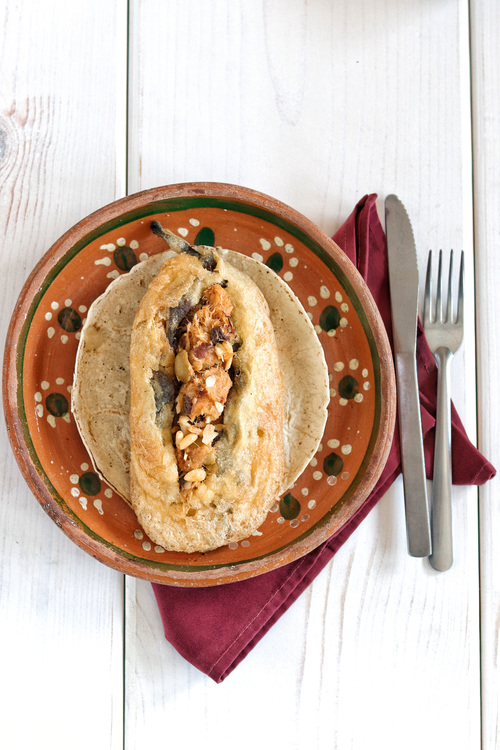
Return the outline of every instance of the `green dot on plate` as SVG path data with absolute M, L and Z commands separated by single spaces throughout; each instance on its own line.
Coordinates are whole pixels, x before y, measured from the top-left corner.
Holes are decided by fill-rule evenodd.
M 319 325 L 323 330 L 328 331 L 338 328 L 340 322 L 341 316 L 340 312 L 337 307 L 331 305 L 327 305 L 323 310 L 320 315 Z
M 358 391 L 358 382 L 352 375 L 347 375 L 339 382 L 338 386 L 338 390 L 339 394 L 342 398 L 349 399 L 353 399 L 357 395 Z
M 202 227 L 198 232 L 196 236 L 194 241 L 194 245 L 204 245 L 213 247 L 215 243 L 215 236 L 214 232 L 211 228 L 207 227 Z
M 87 495 L 93 496 L 98 494 L 101 489 L 101 483 L 100 479 L 96 473 L 92 472 L 86 472 L 79 477 L 79 485 L 82 491 Z
M 265 264 L 274 271 L 278 273 L 282 270 L 284 263 L 282 255 L 278 252 L 275 252 L 268 258 Z
M 68 413 L 69 409 L 68 401 L 64 395 L 59 393 L 54 392 L 50 394 L 46 397 L 45 402 L 46 407 L 50 414 L 56 417 L 61 417 Z
M 113 258 L 116 265 L 120 270 L 124 271 L 128 271 L 138 263 L 137 257 L 134 252 L 130 247 L 126 246 L 120 246 L 115 249 L 113 254 Z
M 338 476 L 342 470 L 344 463 L 342 458 L 335 453 L 333 452 L 326 456 L 323 462 L 323 468 L 325 473 L 330 476 Z
M 80 314 L 74 309 L 70 307 L 65 307 L 59 311 L 57 318 L 60 326 L 67 332 L 76 332 L 81 328 L 82 322 Z
M 299 515 L 301 508 L 299 501 L 290 493 L 287 493 L 280 501 L 280 512 L 283 518 L 287 520 L 291 520 L 295 518 Z

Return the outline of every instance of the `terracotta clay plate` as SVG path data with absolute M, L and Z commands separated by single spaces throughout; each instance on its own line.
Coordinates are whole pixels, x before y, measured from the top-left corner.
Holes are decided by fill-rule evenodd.
M 59 527 L 78 545 L 102 562 L 126 574 L 158 582 L 183 586 L 208 586 L 247 578 L 296 560 L 339 531 L 363 503 L 383 470 L 392 439 L 395 414 L 395 390 L 391 351 L 376 306 L 360 275 L 339 248 L 311 222 L 289 207 L 260 193 L 234 186 L 211 183 L 191 183 L 153 189 L 124 198 L 92 214 L 67 232 L 45 255 L 30 276 L 20 296 L 10 325 L 4 365 L 4 402 L 11 443 L 19 465 L 34 495 Z M 115 278 L 149 255 L 165 250 L 165 244 L 149 230 L 153 218 L 194 244 L 218 245 L 241 252 L 267 264 L 286 281 L 300 299 L 315 326 L 324 349 L 329 371 L 331 398 L 325 434 L 317 452 L 296 484 L 274 505 L 257 535 L 205 554 L 171 553 L 152 543 L 142 531 L 132 510 L 95 472 L 71 415 L 71 386 L 80 331 L 88 308 Z

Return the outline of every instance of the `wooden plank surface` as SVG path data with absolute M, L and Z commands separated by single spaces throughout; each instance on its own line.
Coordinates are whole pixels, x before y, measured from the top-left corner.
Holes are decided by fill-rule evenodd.
M 365 192 L 399 193 L 412 215 L 422 270 L 430 247 L 466 248 L 468 271 L 472 269 L 472 212 L 468 29 L 467 3 L 379 2 L 354 3 L 263 2 L 262 6 L 244 2 L 191 3 L 187 13 L 181 3 L 131 3 L 129 187 L 133 191 L 164 183 L 206 179 L 243 184 L 268 193 L 294 206 L 332 234 Z M 257 717 L 264 746 L 364 748 L 370 746 L 480 748 L 477 492 L 458 488 L 454 496 L 456 564 L 445 576 L 406 555 L 401 489 L 399 482 L 318 579 L 229 678 L 218 687 L 184 662 L 168 644 L 161 645 L 161 623 L 149 585 L 128 580 L 126 704 L 126 732 L 136 747 L 155 740 L 164 721 L 190 745 L 215 746 L 220 736 L 222 706 L 224 735 L 246 748 L 255 745 L 256 733 L 240 733 L 250 714 Z M 474 325 L 469 320 L 464 348 L 454 364 L 454 395 L 470 432 L 475 433 Z M 468 298 L 472 301 L 474 289 L 468 272 Z
M 471 1 L 472 69 L 469 46 L 469 4 L 464 0 L 335 0 L 262 0 L 190 0 L 92 0 L 77 7 L 62 0 L 4 0 L 0 28 L 0 227 L 4 241 L 0 270 L 10 280 L 0 301 L 3 338 L 18 293 L 29 271 L 55 239 L 80 218 L 125 193 L 174 182 L 209 180 L 240 184 L 265 192 L 293 206 L 332 235 L 365 192 L 385 194 L 398 192 L 412 217 L 422 273 L 428 249 L 466 249 L 468 314 L 465 340 L 453 366 L 453 396 L 470 435 L 476 435 L 476 327 L 472 308 L 476 285 L 480 447 L 495 461 L 498 406 L 490 391 L 498 370 L 499 341 L 492 322 L 500 271 L 494 250 L 498 232 L 498 67 L 496 49 L 500 20 L 495 0 Z M 0 575 L 1 745 L 10 748 L 142 748 L 166 743 L 213 748 L 221 746 L 366 749 L 434 748 L 481 749 L 481 697 L 484 750 L 498 747 L 498 627 L 500 594 L 495 481 L 481 491 L 480 529 L 476 489 L 454 488 L 455 565 L 444 575 L 407 556 L 400 479 L 317 579 L 224 683 L 217 685 L 183 660 L 165 640 L 152 589 L 144 580 L 125 579 L 79 551 L 45 516 L 21 478 L 1 428 Z M 472 143 L 474 147 L 474 215 L 472 185 Z
M 497 50 L 497 42 L 500 32 L 500 6 L 493 0 L 471 4 L 472 91 L 473 99 L 475 241 L 477 304 L 477 338 L 479 446 L 498 467 L 500 454 L 498 444 L 500 409 L 495 390 L 500 364 L 500 338 L 498 328 L 498 289 L 500 282 L 500 258 L 498 252 L 498 240 L 500 233 L 500 219 L 497 207 L 500 201 L 500 188 L 497 169 L 500 158 L 500 144 L 498 136 L 500 129 L 500 73 Z M 500 746 L 499 635 L 500 623 L 500 567 L 498 563 L 500 539 L 499 485 L 497 478 L 480 489 L 480 525 L 481 617 L 483 750 L 493 750 Z
M 32 267 L 59 236 L 88 213 L 123 194 L 125 169 L 126 4 L 120 2 L 72 4 L 56 0 L 1 3 L 0 33 L 0 233 L 3 239 L 0 263 L 3 291 L 0 299 L 2 344 L 18 293 Z M 0 435 L 1 452 L 0 591 L 0 663 L 0 745 L 11 750 L 30 748 L 115 749 L 123 747 L 123 577 L 99 564 L 71 543 L 44 513 L 22 479 L 9 447 L 3 420 Z

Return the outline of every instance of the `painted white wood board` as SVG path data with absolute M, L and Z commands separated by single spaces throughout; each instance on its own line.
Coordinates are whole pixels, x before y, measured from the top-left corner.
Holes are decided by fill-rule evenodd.
M 470 66 L 468 3 L 385 0 L 290 2 L 139 0 L 93 3 L 81 7 L 54 0 L 5 3 L 0 34 L 0 179 L 0 221 L 4 243 L 0 266 L 9 283 L 1 300 L 3 337 L 21 285 L 36 261 L 58 236 L 87 213 L 126 193 L 156 185 L 193 180 L 231 181 L 266 192 L 300 210 L 331 235 L 366 191 L 384 195 L 396 191 L 405 202 L 413 222 L 422 273 L 429 247 L 466 249 L 468 305 L 472 305 L 476 283 L 480 446 L 495 463 L 497 406 L 490 393 L 499 364 L 494 325 L 498 269 L 493 249 L 498 236 L 498 187 L 494 169 L 498 159 L 498 12 L 494 1 L 472 2 L 472 62 Z M 400 480 L 311 586 L 222 685 L 216 685 L 184 661 L 165 640 L 150 584 L 127 578 L 125 603 L 122 578 L 78 550 L 45 516 L 20 477 L 2 428 L 1 590 L 2 672 L 2 743 L 10 747 L 139 747 L 169 739 L 212 747 L 237 742 L 241 746 L 319 748 L 480 747 L 479 593 L 477 492 L 461 487 L 454 492 L 455 567 L 443 576 L 407 556 Z M 498 524 L 495 481 L 481 490 L 481 587 L 483 748 L 496 748 L 498 716 Z M 464 345 L 454 364 L 453 395 L 471 437 L 476 434 L 475 326 L 470 312 Z M 474 147 L 475 260 L 473 254 L 471 143 Z M 470 68 L 475 137 L 471 137 Z
M 103 204 L 121 196 L 125 192 L 126 3 L 120 2 L 72 4 L 56 0 L 30 1 L 1 3 L 0 20 L 0 233 L 3 238 L 0 271 L 4 284 L 0 301 L 2 346 L 17 296 L 30 270 L 54 241 L 74 223 Z M 2 677 L 0 681 L 0 745 L 11 750 L 25 750 L 29 747 L 113 750 L 123 747 L 123 577 L 98 563 L 71 543 L 44 513 L 23 480 L 8 445 L 4 424 L 0 429 L 2 502 L 0 509 L 0 656 Z
M 500 30 L 500 8 L 495 1 L 471 3 L 472 100 L 473 104 L 475 244 L 477 355 L 478 383 L 478 436 L 480 448 L 498 468 L 500 462 L 499 439 L 500 409 L 496 391 L 500 361 L 500 338 L 498 328 L 498 290 L 500 283 L 500 259 L 499 252 L 500 221 L 498 209 L 500 198 L 500 185 L 497 166 L 500 162 L 500 72 L 497 49 Z M 500 516 L 498 500 L 499 487 L 497 478 L 480 489 L 480 530 L 482 693 L 482 718 L 483 750 L 494 750 L 500 743 L 499 637 L 500 617 Z
M 161 184 L 199 180 L 234 182 L 266 192 L 298 209 L 332 234 L 366 192 L 399 193 L 413 220 L 421 270 L 430 247 L 466 248 L 468 271 L 472 269 L 472 201 L 468 28 L 468 4 L 378 1 L 357 3 L 249 2 L 182 3 L 131 3 L 129 96 L 129 188 L 131 192 Z M 174 734 L 188 731 L 188 743 L 215 745 L 221 735 L 220 710 L 224 706 L 224 736 L 249 748 L 257 736 L 239 731 L 251 712 L 259 718 L 259 742 L 264 746 L 363 748 L 369 746 L 479 748 L 480 733 L 477 491 L 458 487 L 454 495 L 456 565 L 444 576 L 406 555 L 401 486 L 399 481 L 316 581 L 229 678 L 218 687 L 183 661 L 168 644 L 161 645 L 162 627 L 149 585 L 127 581 L 127 628 L 126 731 L 137 745 L 153 740 L 166 720 Z M 453 394 L 471 435 L 475 436 L 475 398 L 474 325 L 469 322 L 464 349 L 454 364 Z M 474 290 L 470 272 L 466 291 L 470 301 Z

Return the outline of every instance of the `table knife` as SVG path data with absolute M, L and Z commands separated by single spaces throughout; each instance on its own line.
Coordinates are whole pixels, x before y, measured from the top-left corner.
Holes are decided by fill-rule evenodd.
M 416 362 L 416 349 L 419 281 L 417 258 L 412 228 L 405 207 L 396 195 L 388 195 L 385 201 L 385 214 L 395 365 L 396 373 L 398 410 L 403 476 L 408 553 L 415 557 L 428 557 L 431 551 L 430 511 L 428 502 Z

